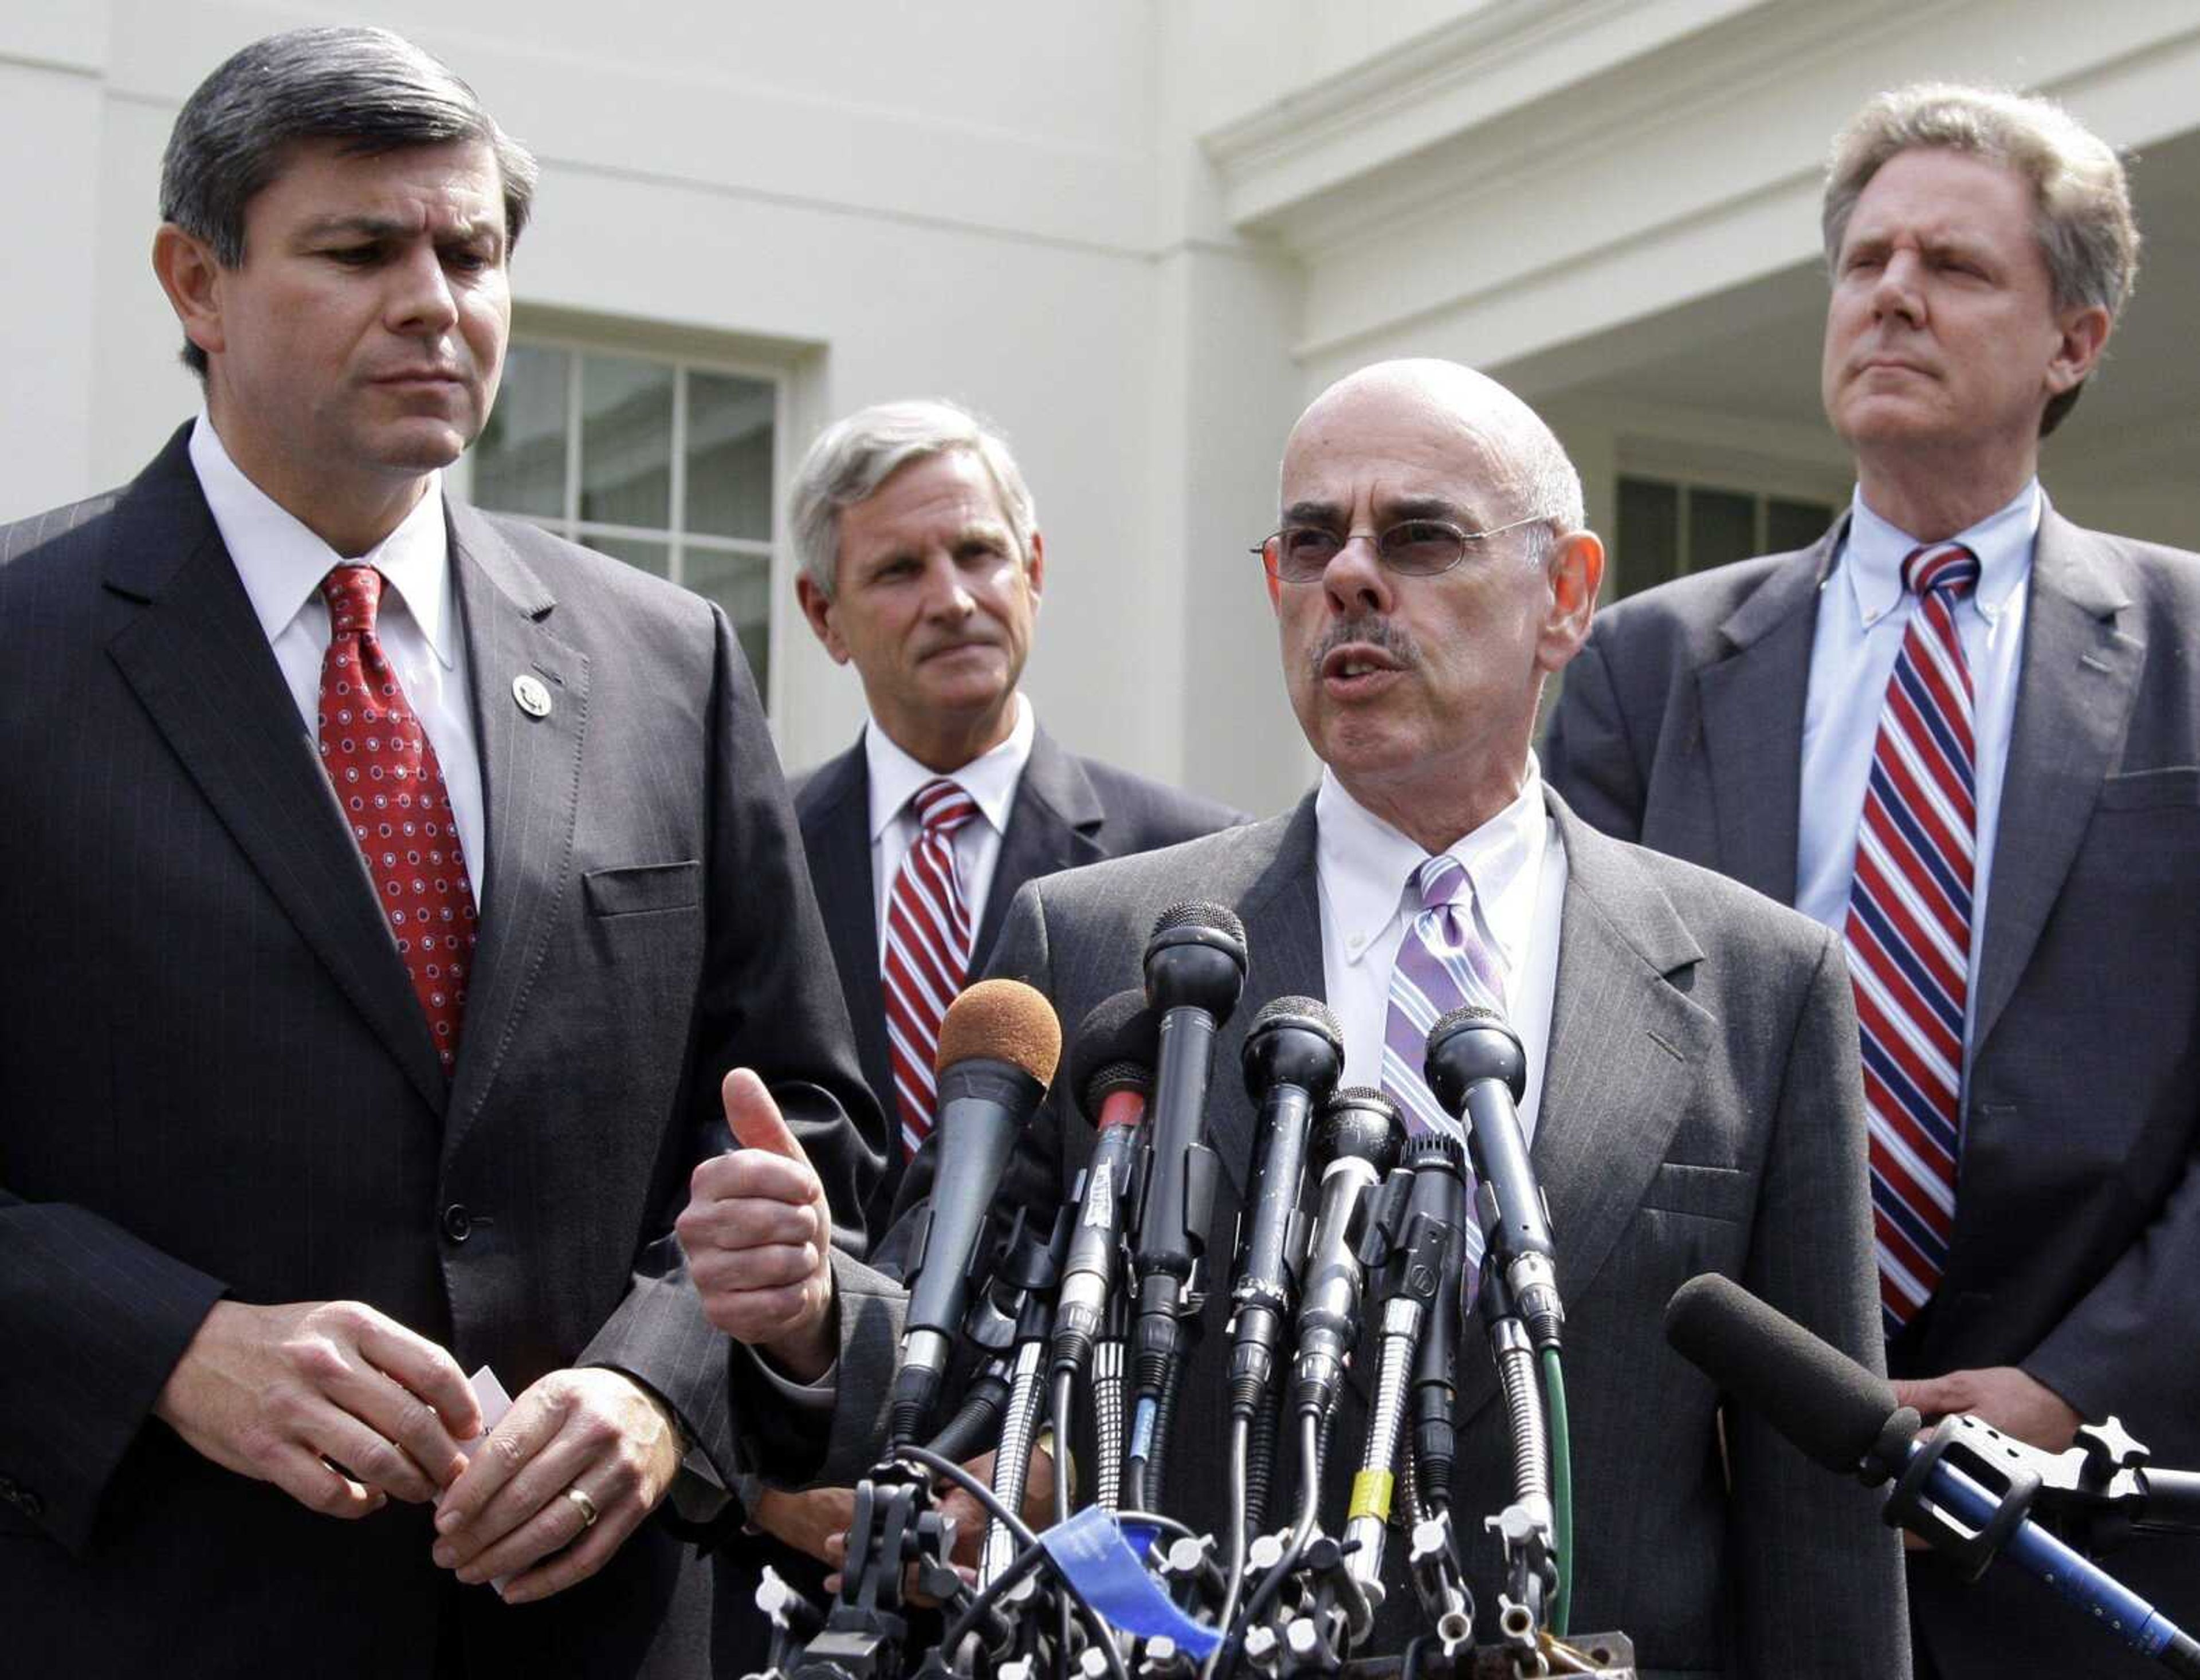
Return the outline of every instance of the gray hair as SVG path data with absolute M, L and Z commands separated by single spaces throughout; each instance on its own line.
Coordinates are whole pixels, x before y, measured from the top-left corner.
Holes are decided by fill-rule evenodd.
M 1524 503 L 1542 522 L 1529 548 L 1530 556 L 1538 562 L 1547 557 L 1554 542 L 1584 529 L 1586 523 L 1584 494 L 1579 474 L 1547 423 L 1522 404 L 1523 419 L 1517 423 L 1512 445 L 1513 464 Z
M 1822 208 L 1822 230 L 1828 264 L 1834 268 L 1851 216 L 1864 189 L 1878 170 L 1902 151 L 1922 149 L 1951 150 L 2013 169 L 2030 185 L 2035 207 L 2034 232 L 2050 275 L 2057 308 L 2098 306 L 2107 310 L 2112 325 L 2132 293 L 2140 246 L 2125 169 L 2115 149 L 2051 100 L 2004 90 L 1928 82 L 1882 93 L 1866 104 L 1834 142 Z M 2039 432 L 2047 435 L 2077 402 L 2083 382 L 2046 404 Z
M 394 32 L 372 27 L 314 26 L 272 35 L 240 50 L 208 76 L 185 102 L 162 158 L 160 208 L 163 219 L 206 242 L 223 267 L 236 268 L 244 260 L 246 211 L 250 200 L 279 176 L 295 143 L 336 139 L 347 155 L 376 155 L 421 146 L 468 141 L 483 142 L 494 154 L 503 190 L 507 254 L 526 225 L 538 172 L 531 154 L 500 130 L 471 87 L 437 60 Z M 187 342 L 183 359 L 202 378 L 208 367 L 204 352 Z
M 992 481 L 1021 560 L 1028 565 L 1037 523 L 1035 504 L 1003 438 L 980 417 L 951 401 L 928 399 L 888 402 L 869 406 L 828 427 L 813 443 L 796 472 L 789 515 L 798 559 L 805 574 L 825 599 L 834 596 L 839 555 L 839 513 L 870 498 L 895 472 L 912 463 L 960 449 L 975 455 Z

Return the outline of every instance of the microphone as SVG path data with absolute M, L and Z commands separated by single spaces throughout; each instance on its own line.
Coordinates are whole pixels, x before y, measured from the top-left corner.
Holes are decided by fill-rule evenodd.
M 1149 1170 L 1139 1211 L 1136 1260 L 1138 1309 L 1133 1389 L 1137 1400 L 1130 1452 L 1131 1490 L 1148 1509 L 1156 1496 L 1167 1411 L 1187 1322 L 1197 1304 L 1196 1285 L 1211 1219 L 1217 1161 L 1206 1142 L 1205 1107 L 1216 1033 L 1235 1009 L 1243 989 L 1247 958 L 1243 926 L 1233 912 L 1218 904 L 1187 901 L 1159 917 L 1144 956 L 1147 1001 L 1161 1017 L 1150 1140 Z
M 1456 1347 L 1464 1313 L 1465 1241 L 1468 1215 L 1461 1148 L 1455 1140 L 1451 1141 L 1450 1171 L 1441 1179 L 1444 1205 L 1440 1216 L 1451 1234 L 1435 1301 L 1424 1329 L 1413 1368 L 1413 1462 L 1420 1502 L 1431 1514 L 1448 1506 L 1455 1451 Z
M 1455 1311 L 1464 1207 L 1463 1152 L 1457 1140 L 1431 1133 L 1415 1139 L 1406 1147 L 1401 1170 L 1412 1174 L 1401 1226 L 1389 1250 L 1379 1327 L 1379 1352 L 1373 1402 L 1370 1409 L 1361 1467 L 1354 1482 L 1346 1536 L 1349 1569 L 1372 1598 L 1380 1601 L 1382 1559 L 1395 1483 L 1393 1467 L 1407 1408 L 1407 1387 L 1431 1315 L 1440 1310 L 1446 1280 L 1451 1279 Z
M 1706 1275 L 1689 1280 L 1673 1294 L 1665 1317 L 1667 1342 L 1721 1386 L 1766 1418 L 1780 1433 L 1820 1466 L 1875 1486 L 1900 1473 L 1897 1500 L 1913 1485 L 1935 1518 L 1924 1534 L 1938 1546 L 1961 1543 L 1961 1533 L 1940 1515 L 1949 1513 L 1968 1526 L 1981 1569 L 1999 1540 L 2002 1555 L 2051 1587 L 2127 1644 L 2177 1673 L 2200 1677 L 2200 1644 L 2100 1568 L 1991 1492 L 1932 1445 L 1916 1439 L 1920 1418 L 1915 1409 L 1898 1404 L 1889 1384 L 1722 1275 Z M 1991 1477 L 1996 1468 L 1973 1455 L 1973 1461 Z M 1948 1421 L 1986 1430 L 1974 1419 Z
M 1363 1273 L 1358 1253 L 1370 1193 L 1395 1165 L 1404 1144 L 1404 1124 L 1390 1099 L 1372 1088 L 1349 1088 L 1333 1095 L 1315 1129 L 1312 1153 L 1320 1170 L 1318 1205 L 1296 1323 L 1297 1353 L 1291 1399 L 1294 1413 L 1325 1420 L 1335 1401 L 1358 1333 Z
M 1553 1245 L 1545 1205 L 1519 1126 L 1516 1106 L 1525 1091 L 1525 1059 L 1519 1039 L 1498 1015 L 1485 1008 L 1468 1005 L 1441 1017 L 1429 1034 L 1424 1073 L 1432 1094 L 1448 1112 L 1463 1116 L 1488 1253 L 1505 1277 L 1537 1350 L 1559 1347 L 1565 1317 L 1555 1275 Z
M 996 979 L 980 982 L 959 995 L 945 1012 L 939 1037 L 934 1182 L 910 1251 L 908 1271 L 910 1298 L 891 1416 L 890 1444 L 897 1448 L 916 1438 L 935 1397 L 963 1316 L 969 1275 L 997 1187 L 1015 1141 L 1044 1096 L 1061 1053 L 1060 1025 L 1044 995 L 1019 981 Z
M 1274 1451 L 1273 1395 L 1278 1344 L 1296 1301 L 1298 1269 L 1303 1258 L 1308 1229 L 1302 1208 L 1308 1136 L 1314 1113 L 1332 1095 L 1343 1066 L 1343 1029 L 1326 1005 L 1313 998 L 1293 996 L 1275 1000 L 1261 1011 L 1244 1043 L 1241 1059 L 1248 1094 L 1260 1105 L 1248 1208 L 1241 1211 L 1232 1272 L 1229 1405 L 1233 1422 L 1233 1455 L 1242 1454 L 1243 1471 L 1232 1476 L 1232 1493 L 1238 1493 L 1235 1558 L 1247 1532 L 1257 1532 L 1262 1524 Z
M 1273 1381 L 1276 1346 L 1296 1296 L 1296 1270 L 1306 1235 L 1301 1206 L 1308 1132 L 1314 1112 L 1333 1095 L 1343 1066 L 1343 1030 L 1331 1009 L 1316 999 L 1292 996 L 1274 1000 L 1260 1012 L 1245 1041 L 1241 1057 L 1248 1093 L 1260 1105 L 1251 1184 L 1253 1200 L 1242 1218 L 1232 1280 L 1232 1315 L 1230 1403 L 1232 1415 L 1251 1418 L 1261 1412 Z
M 1071 1086 L 1097 1136 L 1080 1187 L 1078 1209 L 1062 1269 L 1052 1351 L 1052 1370 L 1081 1375 L 1103 1323 L 1108 1302 L 1115 1283 L 1125 1228 L 1124 1209 L 1141 1142 L 1157 1046 L 1158 1022 L 1140 991 L 1126 988 L 1095 1006 L 1078 1029 L 1071 1061 Z

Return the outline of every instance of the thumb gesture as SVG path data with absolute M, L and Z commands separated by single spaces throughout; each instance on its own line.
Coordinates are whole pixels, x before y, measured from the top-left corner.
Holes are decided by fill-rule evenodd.
M 700 1164 L 691 1179 L 691 1201 L 675 1225 L 707 1317 L 725 1333 L 757 1347 L 799 1380 L 813 1380 L 832 1363 L 831 1210 L 818 1177 L 768 1089 L 752 1070 L 736 1068 L 723 1081 L 722 1098 L 728 1126 L 741 1147 Z

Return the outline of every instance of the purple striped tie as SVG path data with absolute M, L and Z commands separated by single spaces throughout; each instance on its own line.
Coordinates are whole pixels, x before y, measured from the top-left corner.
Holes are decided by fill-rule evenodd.
M 1428 1034 L 1438 1018 L 1469 1003 L 1505 1014 L 1503 988 L 1496 965 L 1474 930 L 1472 883 L 1463 865 L 1449 854 L 1438 854 L 1419 865 L 1409 883 L 1420 904 L 1400 944 L 1389 993 L 1381 1078 L 1382 1090 L 1397 1105 L 1412 1133 L 1434 1132 L 1462 1139 L 1460 1119 L 1446 1112 L 1429 1089 L 1424 1074 Z M 1481 1232 L 1471 1223 L 1466 1234 L 1465 1257 L 1470 1268 L 1478 1265 L 1482 1251 Z
M 1903 562 L 1905 586 L 1916 598 L 1886 693 L 1861 820 L 1846 933 L 1859 1019 L 1882 1312 L 1887 1334 L 1897 1333 L 1933 1295 L 1945 1269 L 1954 1214 L 1975 850 L 1974 688 L 1954 618 L 1957 603 L 1976 586 L 1981 566 L 1968 547 L 1950 544 L 1915 549 Z
M 935 1068 L 939 1029 L 948 1006 L 964 987 L 972 947 L 973 929 L 960 884 L 953 844 L 954 834 L 977 813 L 971 797 L 951 780 L 939 778 L 921 787 L 910 802 L 921 824 L 889 896 L 882 976 L 886 1020 L 904 1156 L 912 1158 L 932 1127 L 936 1100 Z

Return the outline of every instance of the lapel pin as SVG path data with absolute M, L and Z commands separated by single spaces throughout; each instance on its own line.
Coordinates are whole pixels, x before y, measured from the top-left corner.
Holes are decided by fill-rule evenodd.
M 512 680 L 512 691 L 518 706 L 530 717 L 538 720 L 547 716 L 553 709 L 553 698 L 545 685 L 531 674 L 522 674 Z

